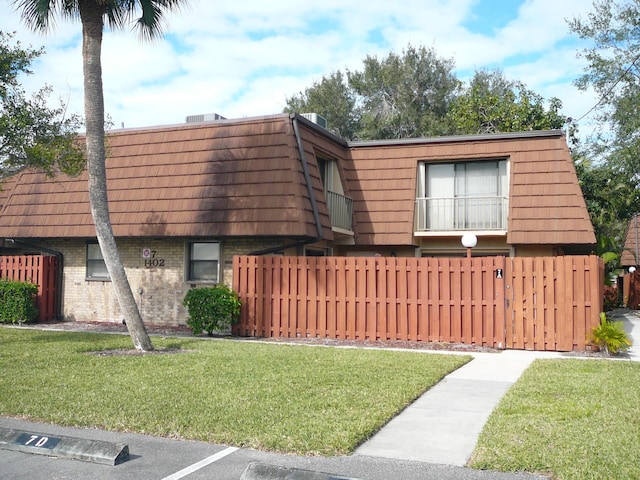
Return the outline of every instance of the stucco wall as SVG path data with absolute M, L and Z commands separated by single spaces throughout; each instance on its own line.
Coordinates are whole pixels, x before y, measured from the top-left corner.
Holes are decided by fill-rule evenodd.
M 118 243 L 120 254 L 143 319 L 145 323 L 166 326 L 186 325 L 187 311 L 181 304 L 187 290 L 196 284 L 185 281 L 186 247 L 186 240 L 182 239 L 171 240 L 145 239 L 119 239 Z M 123 319 L 110 282 L 86 279 L 86 242 L 82 240 L 61 240 L 42 243 L 45 247 L 61 252 L 64 258 L 63 281 L 63 301 L 62 309 L 65 320 L 71 321 L 108 322 L 120 323 Z M 233 243 L 221 241 L 221 281 L 230 286 L 232 281 L 232 255 L 249 253 L 255 250 L 273 246 L 275 241 L 248 239 L 234 239 Z M 153 250 L 157 261 L 147 267 L 142 253 L 145 248 Z

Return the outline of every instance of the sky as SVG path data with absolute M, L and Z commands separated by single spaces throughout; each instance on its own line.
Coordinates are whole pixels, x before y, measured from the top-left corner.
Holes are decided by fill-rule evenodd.
M 128 27 L 121 31 L 104 33 L 102 56 L 105 111 L 111 118 L 115 129 L 183 123 L 188 115 L 217 113 L 229 119 L 274 114 L 282 111 L 288 99 L 334 71 L 360 70 L 365 56 L 376 56 L 381 60 L 392 51 L 399 53 L 409 45 L 433 48 L 440 57 L 454 59 L 456 76 L 463 81 L 470 79 L 476 70 L 500 68 L 508 79 L 521 81 L 544 98 L 557 97 L 563 102 L 563 114 L 575 119 L 585 115 L 598 100 L 593 92 L 581 92 L 573 84 L 587 63 L 576 54 L 589 44 L 569 32 L 567 20 L 580 16 L 584 19 L 593 6 L 590 0 L 405 0 L 401 2 L 385 0 L 279 0 L 272 2 L 261 0 L 191 0 L 188 6 L 167 15 L 164 38 L 153 42 L 144 42 Z M 83 113 L 81 34 L 80 23 L 58 18 L 49 34 L 32 33 L 23 23 L 11 0 L 0 0 L 0 31 L 14 33 L 23 46 L 44 47 L 47 52 L 32 65 L 33 75 L 20 77 L 26 92 L 34 92 L 46 84 L 54 87 L 54 100 L 62 98 L 71 113 Z M 580 121 L 581 133 L 593 125 L 590 115 Z

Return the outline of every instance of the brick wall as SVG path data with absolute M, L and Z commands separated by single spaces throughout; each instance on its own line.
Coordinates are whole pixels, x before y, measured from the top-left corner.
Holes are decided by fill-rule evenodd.
M 166 326 L 186 325 L 187 311 L 181 304 L 187 290 L 198 284 L 185 281 L 186 249 L 187 239 L 119 239 L 118 243 L 120 254 L 143 319 L 145 323 Z M 121 322 L 123 318 L 110 282 L 86 280 L 86 242 L 82 240 L 59 240 L 46 242 L 42 246 L 62 252 L 64 260 L 63 291 L 63 314 L 66 320 L 73 321 Z M 232 255 L 247 254 L 255 250 L 266 248 L 279 243 L 274 239 L 259 240 L 246 238 L 221 241 L 221 281 L 232 286 Z M 146 266 L 142 253 L 145 247 L 155 252 L 155 262 L 150 266 Z

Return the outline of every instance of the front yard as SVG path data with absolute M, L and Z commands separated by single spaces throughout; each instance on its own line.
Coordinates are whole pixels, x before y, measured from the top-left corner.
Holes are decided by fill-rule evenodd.
M 552 472 L 556 479 L 640 479 L 640 362 L 605 360 L 560 360 L 537 360 L 507 393 L 491 416 L 481 435 L 471 463 L 474 468 L 505 471 Z
M 204 441 L 291 453 L 332 455 L 349 453 L 413 400 L 450 372 L 469 361 L 471 357 L 398 351 L 293 346 L 229 340 L 207 340 L 191 338 L 152 338 L 156 347 L 174 349 L 173 353 L 134 355 L 95 354 L 90 352 L 132 348 L 129 336 L 90 333 L 50 332 L 0 327 L 0 414 L 27 418 L 68 426 L 93 427 Z
M 420 394 L 471 357 L 371 349 L 299 346 L 229 340 L 153 337 L 157 349 L 170 349 L 173 353 L 117 356 L 112 350 L 132 348 L 129 336 L 90 333 L 52 332 L 0 327 L 0 415 L 21 417 L 69 426 L 92 427 L 206 441 L 297 454 L 346 455 Z M 476 469 L 546 473 L 558 479 L 640 478 L 640 363 L 599 359 L 537 360 L 508 392 L 485 425 L 470 464 Z

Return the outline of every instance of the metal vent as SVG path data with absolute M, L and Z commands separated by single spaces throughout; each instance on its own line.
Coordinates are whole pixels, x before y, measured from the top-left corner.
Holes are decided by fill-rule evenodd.
M 327 128 L 327 120 L 323 117 L 319 115 L 316 113 L 302 113 L 301 116 L 307 119 L 325 129 Z
M 226 120 L 226 118 L 216 113 L 209 114 L 191 115 L 186 117 L 186 123 L 195 123 L 211 121 L 222 120 Z

